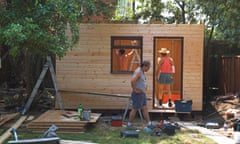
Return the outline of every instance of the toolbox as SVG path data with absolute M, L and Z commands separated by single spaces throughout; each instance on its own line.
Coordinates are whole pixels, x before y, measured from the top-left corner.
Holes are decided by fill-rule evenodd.
M 192 110 L 192 100 L 176 100 L 174 101 L 175 105 L 175 108 L 176 112 L 191 112 Z
M 120 136 L 123 137 L 131 137 L 138 138 L 139 136 L 139 132 L 138 132 L 135 130 L 123 130 L 120 132 Z
M 122 116 L 112 116 L 111 125 L 113 126 L 117 126 L 121 127 L 122 125 Z

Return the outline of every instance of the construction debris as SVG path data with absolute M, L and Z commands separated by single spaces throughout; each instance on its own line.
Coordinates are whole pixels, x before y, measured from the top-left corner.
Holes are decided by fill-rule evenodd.
M 1 115 L 0 118 L 0 126 L 1 126 L 10 120 L 14 118 L 20 114 L 18 113 L 12 113 L 14 114 L 9 114 Z
M 27 117 L 28 116 L 21 116 L 19 120 L 10 128 L 0 137 L 0 143 L 2 144 L 10 135 L 11 137 L 11 132 L 12 128 L 17 129 L 20 125 L 21 127 L 21 125 L 25 120 Z

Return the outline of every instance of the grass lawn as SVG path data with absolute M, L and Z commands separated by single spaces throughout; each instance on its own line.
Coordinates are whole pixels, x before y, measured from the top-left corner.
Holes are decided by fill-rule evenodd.
M 171 136 L 162 133 L 161 136 L 151 136 L 151 133 L 148 133 L 143 130 L 144 127 L 140 128 L 137 128 L 140 130 L 138 138 L 124 138 L 120 137 L 120 132 L 125 129 L 127 128 L 123 127 L 113 127 L 109 124 L 108 123 L 98 122 L 87 129 L 85 132 L 81 133 L 59 133 L 57 130 L 57 136 L 64 140 L 85 141 L 94 143 L 105 144 L 218 144 L 196 130 L 191 130 L 183 128 L 179 130 L 177 130 L 175 135 Z M 23 128 L 19 128 L 17 131 L 19 140 L 24 139 L 38 138 L 42 133 L 34 133 L 31 131 L 27 129 Z M 10 138 L 2 144 L 7 144 L 8 140 L 13 140 L 13 136 L 9 137 Z

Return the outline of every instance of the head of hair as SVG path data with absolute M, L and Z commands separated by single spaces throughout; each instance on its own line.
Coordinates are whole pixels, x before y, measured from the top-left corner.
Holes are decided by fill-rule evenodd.
M 161 53 L 162 56 L 167 56 L 167 53 Z
M 120 48 L 119 51 L 120 54 L 124 54 L 125 53 L 125 49 L 124 48 Z
M 150 61 L 144 60 L 143 62 L 142 60 L 141 67 L 146 66 L 150 66 L 151 65 Z

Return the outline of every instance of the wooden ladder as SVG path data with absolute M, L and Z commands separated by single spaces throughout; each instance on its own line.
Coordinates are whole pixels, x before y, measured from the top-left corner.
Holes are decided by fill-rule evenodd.
M 134 54 L 130 64 L 129 71 L 132 71 L 133 64 L 137 64 L 136 63 L 140 64 L 140 57 L 137 50 L 135 48 L 134 50 Z M 137 59 L 136 60 L 136 58 L 137 58 Z
M 58 88 L 56 82 L 56 77 L 54 69 L 51 58 L 50 56 L 47 56 L 47 62 L 44 64 L 43 69 L 38 79 L 28 100 L 22 112 L 20 112 L 24 115 L 27 112 L 31 105 L 42 82 L 45 76 L 48 69 L 50 70 L 52 80 L 56 95 L 57 100 L 59 104 L 60 109 L 63 110 L 64 108 L 63 104 L 62 99 L 58 90 Z

